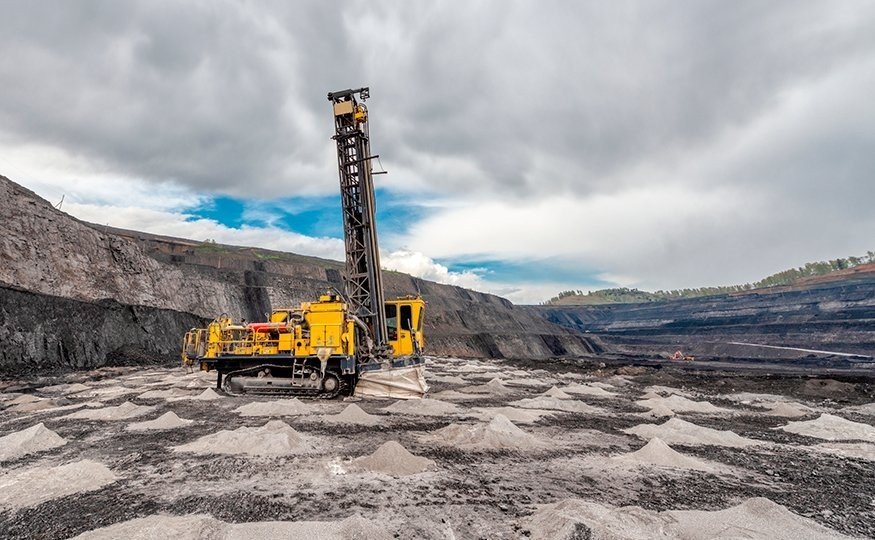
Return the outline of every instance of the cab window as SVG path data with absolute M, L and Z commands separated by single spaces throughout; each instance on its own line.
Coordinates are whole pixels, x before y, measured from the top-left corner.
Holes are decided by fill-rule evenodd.
M 401 305 L 400 307 L 401 329 L 409 331 L 411 330 L 412 318 L 412 307 L 409 305 Z
M 397 331 L 398 325 L 397 306 L 394 304 L 385 304 L 385 310 L 388 336 L 387 336 L 390 341 L 397 340 Z

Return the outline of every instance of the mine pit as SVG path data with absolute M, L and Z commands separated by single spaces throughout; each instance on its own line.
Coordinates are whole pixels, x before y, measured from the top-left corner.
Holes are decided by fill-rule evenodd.
M 582 371 L 562 382 L 560 373 L 546 375 L 508 361 L 481 361 L 474 370 L 458 370 L 458 360 L 429 358 L 428 380 L 437 381 L 456 370 L 458 379 L 434 383 L 440 390 L 425 400 L 368 399 L 348 401 L 230 395 L 214 389 L 214 379 L 179 368 L 155 368 L 102 378 L 103 402 L 59 377 L 50 390 L 19 394 L 0 403 L 0 510 L 7 537 L 112 538 L 137 529 L 161 534 L 197 535 L 200 531 L 274 532 L 315 530 L 307 505 L 335 507 L 318 521 L 325 531 L 340 530 L 342 522 L 365 514 L 382 534 L 404 538 L 519 538 L 524 536 L 567 540 L 584 531 L 624 531 L 649 537 L 660 534 L 659 524 L 671 517 L 679 534 L 693 521 L 706 530 L 765 512 L 791 531 L 863 537 L 875 534 L 875 514 L 865 487 L 875 475 L 875 451 L 865 413 L 872 387 L 860 382 L 842 403 L 825 402 L 797 384 L 784 394 L 737 390 L 759 386 L 755 376 L 734 375 L 732 388 L 718 383 L 727 375 L 718 372 L 701 378 L 695 390 L 655 382 L 674 377 L 670 372 L 618 377 L 613 370 Z M 526 373 L 528 379 L 561 379 L 557 385 L 510 387 L 495 378 L 479 383 L 473 375 L 503 370 Z M 728 410 L 677 411 L 672 418 L 645 417 L 640 401 L 650 391 L 653 409 L 705 403 Z M 78 410 L 20 411 L 16 406 L 56 399 L 61 394 Z M 615 529 L 630 515 L 641 515 L 640 530 Z M 208 390 L 217 397 L 209 401 L 173 398 L 201 395 Z M 783 417 L 786 406 L 806 413 L 801 417 Z M 31 494 L 22 486 L 36 482 L 43 486 Z M 139 387 L 140 382 L 161 380 L 162 386 Z M 837 494 L 824 506 L 823 489 Z M 137 393 L 109 391 L 122 386 Z M 482 393 L 462 393 L 473 386 Z M 75 515 L 86 510 L 91 520 Z M 87 377 L 79 383 L 94 388 Z

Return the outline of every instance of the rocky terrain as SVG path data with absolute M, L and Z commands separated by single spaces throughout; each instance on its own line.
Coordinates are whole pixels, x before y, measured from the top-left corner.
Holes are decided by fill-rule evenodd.
M 426 400 L 305 401 L 272 397 L 230 396 L 212 391 L 212 376 L 163 367 L 120 367 L 0 383 L 0 538 L 205 538 L 448 539 L 714 538 L 783 539 L 862 538 L 875 536 L 875 389 L 871 382 L 790 376 L 765 377 L 726 372 L 693 373 L 672 368 L 599 368 L 597 364 L 429 358 L 427 376 L 432 391 Z
M 265 250 L 231 247 L 120 230 L 84 223 L 52 207 L 49 203 L 6 178 L 0 177 L 0 271 L 0 373 L 13 374 L 67 368 L 82 368 L 136 361 L 174 361 L 184 331 L 226 312 L 234 318 L 261 319 L 275 306 L 293 305 L 314 299 L 329 288 L 342 289 L 342 263 Z M 426 327 L 427 347 L 431 353 L 471 357 L 543 357 L 582 354 L 601 350 L 596 342 L 496 296 L 421 280 L 389 271 L 384 277 L 388 297 L 421 293 L 427 302 Z
M 788 359 L 810 356 L 829 357 L 829 351 L 862 356 L 864 360 L 875 356 L 875 265 L 869 264 L 846 271 L 806 280 L 791 287 L 777 287 L 736 294 L 632 304 L 612 304 L 585 306 L 538 306 L 529 308 L 552 322 L 587 333 L 614 351 L 635 355 L 663 356 L 679 349 L 690 355 L 715 358 Z M 807 351 L 777 349 L 772 347 L 788 347 Z

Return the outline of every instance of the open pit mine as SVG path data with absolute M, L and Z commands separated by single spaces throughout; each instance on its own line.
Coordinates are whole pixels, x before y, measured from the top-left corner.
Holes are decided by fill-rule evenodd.
M 788 540 L 875 537 L 875 264 L 787 287 L 665 302 L 592 306 L 518 306 L 500 297 L 381 270 L 376 235 L 366 88 L 329 93 L 337 148 L 347 256 L 343 263 L 272 251 L 165 237 L 80 222 L 7 178 L 0 177 L 0 531 L 0 538 L 116 538 L 533 539 L 751 538 Z

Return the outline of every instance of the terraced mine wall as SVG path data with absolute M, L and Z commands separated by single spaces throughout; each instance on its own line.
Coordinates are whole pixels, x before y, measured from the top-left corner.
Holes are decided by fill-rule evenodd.
M 667 355 L 679 349 L 687 354 L 720 357 L 751 358 L 797 358 L 811 353 L 733 344 L 743 343 L 839 352 L 875 357 L 875 272 L 862 272 L 832 280 L 823 280 L 802 286 L 736 294 L 647 303 L 586 306 L 535 306 L 528 308 L 552 322 L 596 338 L 616 352 L 651 355 Z
M 16 373 L 72 367 L 89 368 L 116 363 L 174 356 L 185 330 L 224 313 L 237 319 L 260 320 L 274 307 L 291 306 L 313 299 L 330 288 L 342 290 L 342 263 L 261 249 L 232 247 L 164 237 L 89 224 L 66 215 L 30 191 L 0 175 L 0 298 L 0 346 L 0 373 Z M 602 351 L 598 342 L 496 296 L 427 281 L 388 271 L 384 277 L 388 297 L 420 293 L 427 302 L 425 334 L 429 354 L 468 357 L 545 358 L 555 356 L 573 356 Z

